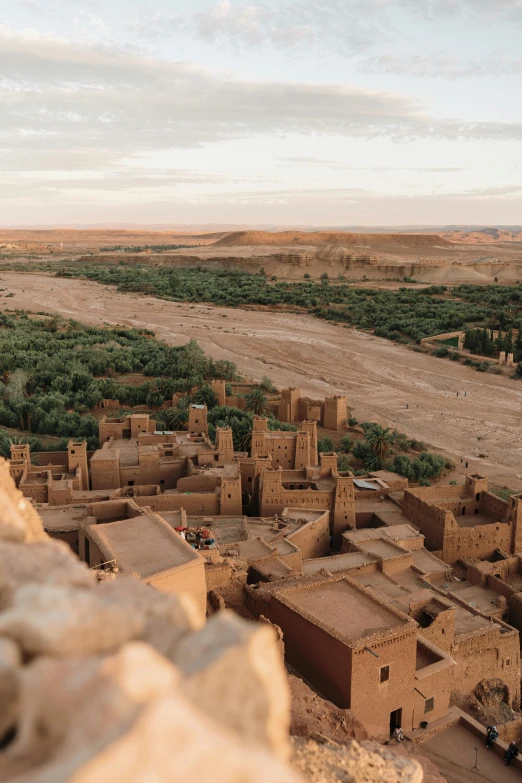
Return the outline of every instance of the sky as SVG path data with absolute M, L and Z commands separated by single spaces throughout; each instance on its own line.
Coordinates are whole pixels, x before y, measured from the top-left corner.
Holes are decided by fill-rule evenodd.
M 213 224 L 342 226 L 483 224 L 522 225 L 522 0 L 147 0 L 0 0 L 0 225 L 156 225 Z

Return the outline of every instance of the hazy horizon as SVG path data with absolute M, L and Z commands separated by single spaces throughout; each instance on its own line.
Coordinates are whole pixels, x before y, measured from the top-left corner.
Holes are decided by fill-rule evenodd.
M 139 0 L 14 0 L 0 15 L 1 98 L 3 110 L 0 122 L 1 220 L 3 227 L 196 226 L 381 228 L 518 225 L 522 214 L 522 102 L 515 96 L 522 94 L 522 6 L 519 0 L 213 0 L 152 0 L 147 5 Z

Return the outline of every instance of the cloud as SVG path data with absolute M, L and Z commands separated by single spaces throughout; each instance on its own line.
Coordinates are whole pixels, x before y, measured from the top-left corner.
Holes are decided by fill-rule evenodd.
M 450 79 L 516 75 L 522 74 L 522 58 L 514 58 L 499 54 L 492 54 L 480 59 L 458 59 L 439 56 L 416 56 L 404 57 L 391 54 L 386 54 L 365 59 L 357 66 L 360 71 L 373 74 L 390 73 L 418 78 L 439 78 Z
M 0 36 L 0 68 L 3 75 L 0 90 L 3 112 L 0 148 L 12 150 L 45 150 L 48 156 L 53 150 L 80 150 L 80 159 L 97 148 L 106 160 L 112 150 L 116 157 L 136 151 L 195 146 L 219 140 L 241 138 L 258 134 L 281 134 L 292 132 L 340 133 L 356 136 L 413 133 L 424 124 L 421 105 L 404 96 L 341 85 L 241 80 L 225 73 L 212 73 L 189 63 L 166 61 L 104 47 L 70 42 L 61 39 L 33 34 L 16 35 L 5 31 Z
M 160 12 L 141 16 L 131 24 L 131 29 L 146 39 L 157 41 L 180 34 L 195 37 L 212 45 L 223 47 L 238 53 L 245 50 L 271 48 L 296 56 L 308 56 L 311 51 L 348 56 L 358 56 L 392 40 L 403 43 L 408 40 L 411 24 L 416 19 L 426 26 L 421 39 L 427 44 L 433 34 L 429 23 L 434 19 L 443 19 L 449 16 L 471 21 L 468 28 L 486 19 L 501 22 L 522 21 L 522 3 L 518 0 L 281 0 L 277 3 L 261 0 L 214 0 L 210 6 L 201 11 L 171 15 Z M 404 13 L 409 15 L 410 22 L 404 24 Z
M 443 197 L 463 199 L 492 199 L 490 198 L 500 199 L 522 194 L 522 185 L 507 185 L 491 188 L 480 188 L 454 193 L 443 194 Z
M 99 149 L 102 157 L 119 156 L 142 151 L 181 147 L 194 147 L 211 142 L 259 135 L 299 133 L 339 134 L 355 138 L 384 136 L 399 140 L 419 138 L 522 139 L 522 123 L 484 122 L 474 123 L 430 117 L 419 102 L 403 95 L 334 84 L 243 80 L 226 73 L 211 72 L 189 63 L 168 61 L 106 47 L 69 42 L 65 40 L 31 33 L 16 35 L 3 30 L 0 34 L 0 68 L 3 75 L 0 90 L 3 112 L 0 147 L 12 150 L 78 150 L 81 157 Z
M 462 14 L 476 16 L 491 16 L 500 19 L 507 19 L 522 20 L 522 5 L 519 0 L 399 0 L 400 4 L 407 8 L 422 14 L 426 14 L 432 17 Z
M 313 0 L 291 0 L 275 7 L 265 2 L 242 2 L 238 0 L 217 0 L 211 7 L 193 14 L 187 13 L 181 16 L 169 16 L 158 13 L 151 18 L 141 17 L 131 28 L 156 41 L 166 32 L 172 34 L 179 32 L 192 35 L 211 44 L 218 44 L 239 51 L 244 49 L 269 47 L 294 53 L 309 53 L 311 48 L 322 48 L 333 45 L 338 53 L 351 54 L 367 50 L 375 40 L 375 33 L 379 30 L 381 37 L 386 37 L 386 26 L 381 11 L 384 7 L 383 0 Z
M 356 166 L 345 163 L 341 161 L 315 158 L 311 157 L 288 157 L 288 158 L 278 158 L 278 165 L 289 167 L 317 167 L 337 170 L 382 172 L 385 171 L 402 171 L 444 173 L 465 171 L 466 169 L 459 167 L 444 167 L 400 166 Z

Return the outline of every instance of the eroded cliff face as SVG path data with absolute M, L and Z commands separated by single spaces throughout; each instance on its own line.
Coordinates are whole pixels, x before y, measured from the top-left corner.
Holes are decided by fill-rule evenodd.
M 14 488 L 6 461 L 0 461 L 0 779 L 12 783 L 79 783 L 164 781 L 168 783 L 267 783 L 296 783 L 304 778 L 289 765 L 290 700 L 288 684 L 276 632 L 268 624 L 249 624 L 230 612 L 218 612 L 203 626 L 189 597 L 163 594 L 129 577 L 102 582 L 61 543 L 48 539 L 34 507 Z M 335 752 L 339 769 L 349 773 L 345 780 L 373 783 L 382 779 L 383 764 L 393 780 L 420 782 L 421 770 L 415 762 L 405 762 L 373 748 L 379 758 L 370 763 L 367 752 L 355 742 Z M 293 760 L 306 777 L 312 778 L 298 753 Z

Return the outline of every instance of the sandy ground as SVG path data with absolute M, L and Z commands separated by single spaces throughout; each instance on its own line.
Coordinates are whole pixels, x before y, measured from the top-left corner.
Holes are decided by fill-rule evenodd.
M 306 396 L 321 397 L 334 393 L 346 394 L 354 415 L 361 421 L 372 420 L 394 427 L 447 453 L 460 465 L 461 458 L 469 461 L 469 471 L 484 473 L 497 483 L 522 488 L 521 442 L 522 406 L 522 381 L 479 373 L 463 365 L 417 353 L 388 341 L 353 330 L 335 326 L 309 316 L 215 307 L 203 304 L 171 303 L 138 294 L 118 294 L 115 289 L 85 281 L 3 271 L 0 275 L 0 287 L 8 289 L 0 297 L 0 306 L 58 313 L 87 323 L 144 327 L 154 330 L 157 336 L 171 344 L 182 344 L 190 338 L 195 338 L 209 355 L 235 362 L 240 373 L 257 380 L 268 374 L 279 387 L 298 386 Z M 9 291 L 16 296 L 4 298 Z

